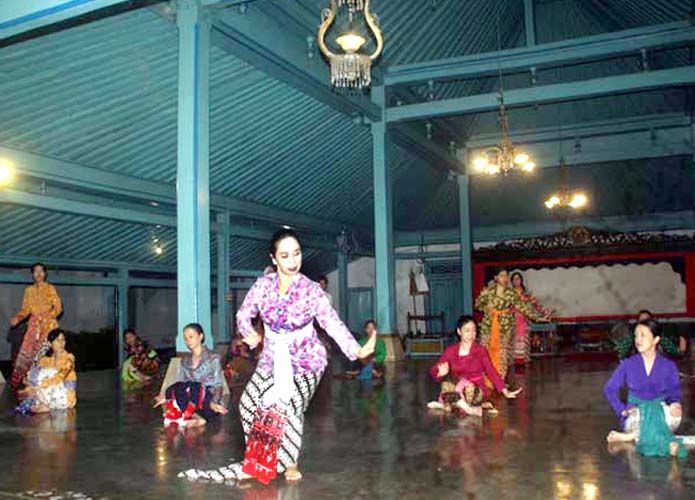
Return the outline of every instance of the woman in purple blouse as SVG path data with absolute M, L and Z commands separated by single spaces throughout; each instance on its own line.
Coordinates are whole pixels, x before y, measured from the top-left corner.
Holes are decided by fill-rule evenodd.
M 638 353 L 622 361 L 605 386 L 604 393 L 621 422 L 622 432 L 612 431 L 607 436 L 608 442 L 637 442 L 637 452 L 652 456 L 684 456 L 686 452 L 680 439 L 674 436 L 673 432 L 681 422 L 682 415 L 681 394 L 678 370 L 675 363 L 656 353 L 660 339 L 658 322 L 648 319 L 639 322 L 635 328 L 635 346 Z M 619 391 L 625 384 L 628 388 L 628 398 L 626 403 L 620 400 Z
M 255 479 L 266 483 L 283 471 L 287 481 L 299 481 L 302 477 L 297 464 L 302 443 L 304 414 L 320 381 L 327 364 L 327 353 L 314 328 L 314 319 L 331 336 L 350 360 L 365 359 L 374 352 L 376 338 L 361 347 L 340 319 L 320 286 L 300 273 L 302 258 L 301 246 L 297 234 L 290 229 L 283 229 L 273 235 L 270 246 L 270 256 L 277 271 L 259 278 L 249 291 L 237 313 L 237 327 L 245 342 L 254 349 L 262 340 L 264 345 L 256 370 L 247 385 L 241 398 L 239 409 L 246 440 L 246 451 L 243 463 L 211 471 L 189 470 L 180 475 L 193 480 L 200 478 L 219 482 Z M 265 327 L 263 340 L 252 325 L 252 319 L 259 315 Z

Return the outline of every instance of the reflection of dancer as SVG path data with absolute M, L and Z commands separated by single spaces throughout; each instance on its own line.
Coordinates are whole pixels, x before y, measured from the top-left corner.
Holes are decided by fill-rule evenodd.
M 438 470 L 445 469 L 457 469 L 461 471 L 461 483 L 462 491 L 457 497 L 471 499 L 477 498 L 477 493 L 479 489 L 479 478 L 484 475 L 484 470 L 489 466 L 488 462 L 489 458 L 487 451 L 481 446 L 483 430 L 482 425 L 483 420 L 478 418 L 459 419 L 457 429 L 442 431 L 432 450 L 432 454 L 437 461 Z
M 531 362 L 530 326 L 524 313 L 514 306 L 515 322 L 514 351 L 514 362 L 517 364 L 527 364 Z M 518 272 L 514 272 L 511 276 L 512 287 L 519 296 L 523 302 L 527 303 L 533 307 L 538 314 L 545 316 L 551 315 L 553 311 L 542 307 L 538 299 L 527 292 L 522 274 Z
M 325 348 L 316 335 L 313 324 L 314 318 L 326 330 L 350 359 L 365 358 L 375 350 L 373 341 L 360 348 L 335 311 L 318 285 L 300 273 L 302 255 L 298 236 L 291 229 L 283 229 L 274 234 L 270 247 L 270 255 L 278 272 L 259 278 L 250 290 L 237 314 L 237 326 L 247 345 L 255 346 L 261 339 L 253 328 L 251 319 L 260 314 L 265 330 L 264 348 L 256 370 L 246 387 L 240 401 L 240 412 L 246 440 L 245 462 L 211 471 L 190 470 L 180 475 L 192 479 L 203 478 L 221 482 L 255 478 L 267 484 L 279 472 L 284 472 L 287 481 L 302 479 L 297 464 L 301 448 L 305 412 L 317 387 L 327 363 Z
M 496 274 L 494 283 L 482 290 L 476 301 L 475 308 L 485 313 L 481 328 L 481 344 L 488 349 L 493 365 L 503 379 L 506 377 L 509 365 L 513 357 L 514 326 L 515 320 L 515 309 L 528 318 L 535 321 L 548 321 L 549 317 L 537 312 L 531 304 L 524 302 L 516 292 L 509 287 L 509 274 L 506 269 L 502 269 Z
M 175 423 L 179 425 L 191 427 L 201 426 L 217 416 L 227 414 L 227 409 L 222 405 L 223 389 L 223 380 L 220 356 L 209 349 L 204 345 L 205 334 L 201 326 L 195 322 L 184 326 L 183 334 L 186 345 L 191 351 L 191 356 L 181 360 L 177 377 L 177 381 L 167 388 L 164 395 L 158 395 L 155 399 L 155 407 L 166 403 L 165 424 Z
M 47 339 L 51 347 L 44 357 L 39 360 L 37 364 L 30 369 L 26 379 L 26 387 L 17 393 L 22 400 L 16 411 L 22 413 L 45 413 L 55 410 L 63 410 L 76 407 L 76 387 L 75 360 L 74 355 L 65 350 L 66 340 L 65 333 L 58 328 L 49 333 Z
M 34 284 L 26 287 L 23 298 L 22 309 L 10 320 L 10 326 L 14 327 L 27 318 L 29 318 L 29 323 L 19 352 L 15 361 L 11 381 L 12 387 L 19 387 L 35 359 L 41 346 L 45 341 L 48 333 L 58 327 L 57 317 L 62 313 L 62 304 L 59 296 L 54 286 L 46 282 L 47 274 L 45 266 L 39 262 L 31 266 L 31 271 Z
M 76 409 L 63 410 L 37 415 L 32 418 L 31 426 L 23 426 L 18 430 L 24 437 L 23 441 L 24 445 L 21 451 L 21 462 L 23 466 L 18 468 L 18 474 L 10 473 L 3 476 L 3 490 L 9 490 L 13 481 L 18 481 L 17 485 L 34 491 L 35 495 L 29 495 L 26 491 L 17 496 L 25 498 L 37 498 L 39 492 L 49 491 L 55 488 L 62 490 L 75 487 L 72 473 L 76 456 L 77 431 L 76 420 Z M 51 496 L 58 497 L 57 492 Z M 66 494 L 61 498 L 67 498 Z
M 511 391 L 505 386 L 503 380 L 493 366 L 486 349 L 475 342 L 477 331 L 475 319 L 471 316 L 463 315 L 457 320 L 457 332 L 460 337 L 460 343 L 450 346 L 446 349 L 430 372 L 433 377 L 441 381 L 450 374 L 453 378 L 452 382 L 443 382 L 439 400 L 428 404 L 431 409 L 446 409 L 448 404 L 454 404 L 468 414 L 482 416 L 482 406 L 483 400 L 489 398 L 490 394 L 485 380 L 486 376 L 497 391 L 503 393 L 506 398 L 511 399 L 515 398 L 522 390 Z
M 656 349 L 660 340 L 658 324 L 652 320 L 640 321 L 635 328 L 635 343 L 638 353 L 622 361 L 605 386 L 604 392 L 615 412 L 620 418 L 623 432 L 611 431 L 606 439 L 610 442 L 637 442 L 637 452 L 650 456 L 666 456 L 670 455 L 684 457 L 687 453 L 681 439 L 675 437 L 672 432 L 679 426 L 682 417 L 681 394 L 678 370 L 673 362 L 657 354 Z M 624 404 L 620 399 L 619 392 L 623 385 L 628 385 L 628 403 Z
M 679 460 L 642 460 L 642 456 L 636 450 L 635 443 L 617 442 L 612 443 L 608 443 L 607 450 L 612 456 L 622 455 L 626 461 L 630 472 L 634 479 L 654 483 L 665 483 L 676 492 L 680 493 L 683 488 L 683 483 Z

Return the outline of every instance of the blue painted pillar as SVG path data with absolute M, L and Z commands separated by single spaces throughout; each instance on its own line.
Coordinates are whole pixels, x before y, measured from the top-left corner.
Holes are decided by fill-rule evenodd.
M 371 127 L 373 143 L 374 203 L 375 280 L 376 296 L 376 318 L 379 330 L 384 337 L 388 350 L 387 359 L 394 360 L 402 358 L 402 350 L 396 330 L 395 305 L 395 287 L 394 264 L 392 205 L 392 189 L 388 159 L 388 145 L 385 98 L 385 90 L 383 86 L 374 86 L 371 91 L 373 102 L 382 108 L 382 116 L 380 121 L 372 123 Z
M 129 273 L 127 269 L 120 269 L 118 275 L 119 279 L 117 289 L 117 307 L 118 327 L 117 338 L 118 360 L 118 365 L 119 371 L 122 366 L 124 359 L 124 350 L 123 333 L 129 326 L 128 298 L 129 282 L 128 284 Z
M 229 256 L 229 240 L 230 236 L 229 225 L 229 213 L 226 212 L 217 214 L 217 221 L 219 229 L 217 233 L 217 337 L 216 342 L 221 343 L 230 341 L 229 318 L 229 305 L 226 299 L 229 292 L 230 267 Z
M 460 233 L 460 248 L 462 276 L 463 308 L 463 314 L 473 314 L 473 290 L 472 267 L 472 236 L 470 212 L 469 189 L 469 179 L 468 175 L 458 175 L 458 184 L 459 215 Z
M 178 130 L 177 201 L 177 267 L 178 317 L 177 352 L 187 352 L 181 331 L 184 325 L 191 322 L 200 323 L 206 332 L 206 346 L 214 346 L 211 327 L 210 246 L 209 169 L 209 106 L 208 99 L 210 32 L 210 23 L 199 3 L 193 0 L 177 0 L 177 22 L 179 34 Z
M 536 0 L 524 0 L 525 22 L 526 44 L 528 46 L 535 46 L 536 44 L 535 14 L 534 1 Z
M 349 262 L 347 254 L 341 251 L 339 251 L 337 255 L 338 283 L 339 298 L 338 296 L 339 312 L 340 318 L 346 323 L 348 319 L 348 262 Z

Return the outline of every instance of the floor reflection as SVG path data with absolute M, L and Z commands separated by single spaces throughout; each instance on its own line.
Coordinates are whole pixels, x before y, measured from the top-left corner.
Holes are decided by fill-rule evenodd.
M 23 439 L 21 458 L 23 465 L 21 469 L 21 483 L 24 489 L 41 489 L 64 488 L 69 482 L 69 474 L 75 464 L 77 440 L 76 417 L 76 409 L 31 416 L 16 416 L 15 421 L 19 426 L 19 432 Z
M 406 500 L 425 499 L 578 499 L 582 500 L 695 498 L 695 456 L 679 462 L 641 457 L 631 447 L 606 447 L 605 436 L 616 420 L 600 391 L 614 364 L 545 359 L 516 374 L 515 383 L 524 387 L 520 397 L 512 402 L 499 397 L 493 401 L 500 414 L 479 418 L 429 414 L 425 404 L 437 395 L 437 386 L 428 376 L 429 360 L 389 367 L 386 381 L 375 383 L 334 379 L 329 372 L 320 386 L 306 416 L 304 451 L 299 463 L 306 479 L 297 485 L 287 485 L 281 480 L 267 486 L 252 484 L 241 489 L 178 480 L 175 474 L 184 469 L 218 467 L 243 457 L 244 441 L 236 405 L 243 386 L 233 388 L 227 417 L 196 429 L 163 428 L 161 411 L 152 409 L 153 387 L 124 392 L 114 389 L 115 372 L 81 373 L 78 408 L 68 413 L 17 418 L 10 413 L 13 403 L 6 389 L 0 397 L 0 468 L 3 472 L 0 493 L 87 491 L 92 498 L 195 499 L 289 500 L 334 498 Z M 680 432 L 694 435 L 692 380 L 683 383 L 686 418 Z

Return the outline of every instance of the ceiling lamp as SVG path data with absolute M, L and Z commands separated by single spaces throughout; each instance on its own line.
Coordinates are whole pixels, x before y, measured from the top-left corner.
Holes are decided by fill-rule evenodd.
M 578 211 L 586 207 L 589 200 L 588 196 L 582 191 L 578 190 L 574 191 L 570 190 L 567 181 L 567 167 L 563 158 L 560 158 L 560 165 L 562 180 L 560 188 L 557 192 L 552 194 L 545 200 L 544 204 L 547 209 L 554 211 L 558 209 L 562 209 Z
M 9 160 L 0 159 L 0 187 L 4 187 L 10 184 L 14 178 L 15 173 L 14 168 L 12 164 Z
M 570 208 L 575 210 L 579 210 L 585 207 L 588 203 L 588 196 L 584 193 L 580 191 L 574 192 L 562 191 L 551 195 L 545 200 L 545 207 L 551 210 L 557 208 Z
M 534 172 L 536 166 L 529 154 L 514 147 L 509 137 L 509 130 L 508 119 L 505 106 L 501 80 L 500 81 L 500 98 L 499 121 L 501 132 L 501 138 L 499 144 L 489 147 L 484 150 L 473 159 L 473 166 L 476 173 L 493 176 L 500 174 L 506 175 L 515 171 L 525 174 L 529 174 Z
M 498 144 L 485 149 L 473 159 L 473 166 L 476 173 L 492 176 L 500 174 L 506 175 L 512 172 L 520 172 L 524 174 L 530 174 L 534 172 L 536 165 L 528 153 L 514 147 L 509 137 L 509 124 L 504 99 L 502 65 L 500 61 L 499 72 L 499 97 L 500 103 L 498 120 L 501 131 L 501 138 Z M 497 33 L 498 51 L 500 55 L 502 51 L 499 20 L 498 16 L 497 23 Z
M 331 72 L 331 83 L 337 89 L 346 91 L 355 90 L 360 91 L 371 86 L 371 64 L 381 53 L 383 49 L 383 36 L 378 25 L 378 17 L 369 11 L 369 0 L 330 0 L 330 8 L 324 9 L 322 16 L 322 21 L 318 33 L 318 45 L 321 51 L 329 61 Z M 342 52 L 337 54 L 329 48 L 326 42 L 326 36 L 327 32 L 337 18 L 339 12 L 347 12 L 348 20 L 348 28 L 333 40 Z M 354 28 L 355 16 L 358 12 L 364 18 L 364 22 L 373 35 L 377 46 L 371 54 L 364 54 L 359 52 L 362 47 L 367 44 L 368 39 Z

